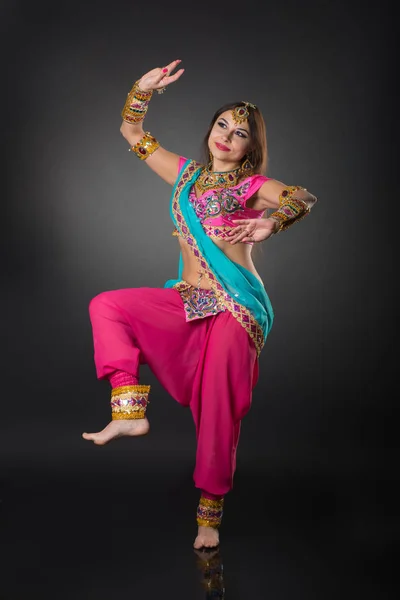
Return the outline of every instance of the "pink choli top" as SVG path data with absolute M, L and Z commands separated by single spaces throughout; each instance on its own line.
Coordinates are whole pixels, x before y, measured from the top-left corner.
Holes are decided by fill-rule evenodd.
M 229 239 L 228 234 L 235 225 L 232 221 L 236 219 L 249 219 L 262 218 L 266 210 L 255 210 L 246 206 L 247 200 L 256 193 L 263 183 L 271 179 L 262 175 L 256 174 L 243 180 L 238 184 L 227 189 L 208 190 L 197 198 L 194 186 L 190 189 L 189 199 L 202 225 L 205 232 L 208 236 L 224 240 Z M 179 172 L 187 159 L 180 156 L 179 168 Z

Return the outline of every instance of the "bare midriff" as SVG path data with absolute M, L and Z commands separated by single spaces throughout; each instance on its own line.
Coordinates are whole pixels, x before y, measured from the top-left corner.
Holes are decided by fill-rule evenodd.
M 211 286 L 197 258 L 194 256 L 190 247 L 185 240 L 180 237 L 178 237 L 182 254 L 183 266 L 182 279 L 194 286 L 204 289 L 211 289 Z M 229 259 L 245 268 L 258 278 L 263 285 L 262 280 L 255 268 L 251 255 L 252 246 L 244 243 L 231 244 L 227 242 L 213 238 L 214 243 L 220 248 Z

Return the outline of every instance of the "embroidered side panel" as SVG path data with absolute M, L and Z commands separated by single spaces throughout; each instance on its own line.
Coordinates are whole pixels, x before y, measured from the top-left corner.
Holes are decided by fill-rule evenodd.
M 209 290 L 195 287 L 184 281 L 180 281 L 173 286 L 180 294 L 184 305 L 186 321 L 191 321 L 208 317 L 219 313 L 220 312 L 225 312 L 226 309 L 213 289 Z

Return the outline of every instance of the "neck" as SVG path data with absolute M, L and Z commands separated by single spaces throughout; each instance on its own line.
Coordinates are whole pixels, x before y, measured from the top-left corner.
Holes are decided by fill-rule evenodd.
M 217 159 L 214 158 L 212 164 L 211 172 L 226 172 L 234 170 L 239 168 L 240 164 L 236 162 L 231 162 L 221 161 Z

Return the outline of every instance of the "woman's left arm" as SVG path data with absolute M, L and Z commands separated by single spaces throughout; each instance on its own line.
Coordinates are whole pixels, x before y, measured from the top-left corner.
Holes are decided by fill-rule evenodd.
M 284 230 L 299 221 L 310 213 L 311 209 L 317 201 L 317 197 L 301 186 L 288 186 L 283 183 L 273 179 L 270 179 L 263 184 L 258 191 L 252 207 L 257 210 L 277 209 L 268 217 L 261 219 L 254 219 L 232 220 L 236 226 L 229 234 L 231 238 L 230 243 L 234 244 L 238 242 L 258 242 L 266 240 L 273 234 Z

